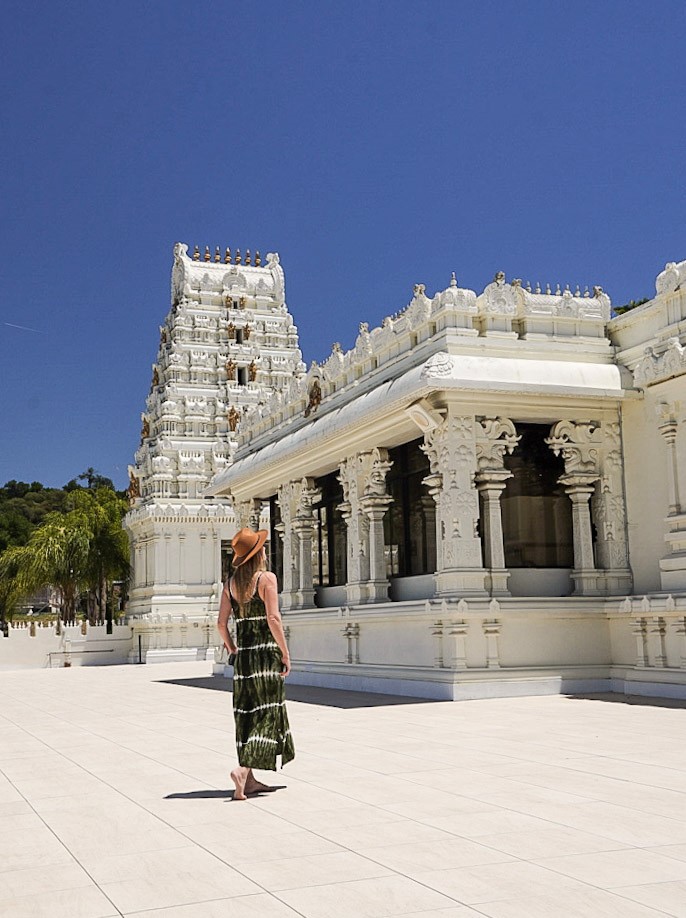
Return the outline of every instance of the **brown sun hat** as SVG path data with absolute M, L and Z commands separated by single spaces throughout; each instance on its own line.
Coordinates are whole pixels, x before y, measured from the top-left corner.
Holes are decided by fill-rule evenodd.
M 256 554 L 264 545 L 268 536 L 268 530 L 259 530 L 256 532 L 248 527 L 244 527 L 234 536 L 231 543 L 233 551 L 233 556 L 232 563 L 234 567 L 240 566 Z

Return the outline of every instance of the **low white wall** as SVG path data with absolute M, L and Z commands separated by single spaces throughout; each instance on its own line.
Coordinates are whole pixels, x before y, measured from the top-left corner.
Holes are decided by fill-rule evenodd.
M 130 625 L 115 625 L 109 635 L 105 625 L 87 626 L 83 629 L 81 624 L 70 626 L 63 626 L 59 634 L 55 627 L 32 627 L 28 623 L 8 628 L 8 637 L 0 637 L 0 670 L 32 668 L 60 667 L 66 665 L 77 666 L 119 664 L 127 661 L 131 649 L 132 631 Z
M 653 598 L 605 599 L 601 597 L 505 597 L 499 600 L 478 599 L 423 602 L 399 602 L 333 609 L 290 611 L 285 619 L 294 668 L 293 683 L 453 699 L 561 692 L 577 693 L 615 691 L 686 698 L 686 596 Z

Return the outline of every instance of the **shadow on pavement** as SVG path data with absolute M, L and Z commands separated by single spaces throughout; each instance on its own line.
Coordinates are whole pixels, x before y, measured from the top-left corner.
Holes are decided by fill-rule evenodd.
M 564 696 L 571 700 L 579 700 L 583 701 L 587 700 L 608 702 L 616 704 L 682 709 L 686 709 L 686 700 L 660 697 L 632 695 L 627 695 L 616 693 L 603 693 L 571 694 Z
M 187 799 L 191 800 L 200 799 L 219 799 L 232 800 L 235 793 L 234 789 L 219 790 L 205 789 L 199 791 L 172 793 L 165 796 L 164 799 Z M 287 785 L 271 785 L 269 790 L 262 792 L 258 791 L 247 794 L 249 798 L 257 797 L 268 796 L 269 794 L 282 789 L 287 789 Z
M 286 684 L 286 694 L 287 700 L 300 703 L 345 709 L 390 706 L 399 705 L 436 703 L 440 700 L 345 690 Z M 209 676 L 196 678 L 159 680 L 163 683 L 218 691 L 231 692 L 232 679 L 221 676 Z

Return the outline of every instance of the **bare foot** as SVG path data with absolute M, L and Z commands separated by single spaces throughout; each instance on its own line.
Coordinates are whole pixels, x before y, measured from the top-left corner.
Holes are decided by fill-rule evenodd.
M 247 798 L 245 793 L 247 776 L 244 768 L 238 768 L 233 770 L 230 775 L 235 785 L 234 800 L 246 800 Z

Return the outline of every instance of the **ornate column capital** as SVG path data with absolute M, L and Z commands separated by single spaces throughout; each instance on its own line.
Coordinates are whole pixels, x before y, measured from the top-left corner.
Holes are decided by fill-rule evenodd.
M 595 485 L 601 475 L 592 473 L 580 472 L 571 472 L 563 475 L 558 479 L 559 483 L 563 485 L 567 493 L 572 497 L 582 497 L 588 500 L 595 491 Z
M 503 468 L 501 469 L 485 469 L 476 473 L 475 478 L 476 488 L 481 492 L 490 491 L 497 492 L 499 495 L 505 488 L 508 480 L 514 476 L 513 472 Z
M 574 421 L 564 420 L 556 423 L 551 429 L 550 435 L 545 441 L 555 455 L 562 455 L 565 465 L 566 474 L 577 473 L 585 473 L 594 474 L 599 478 L 600 452 L 603 440 L 600 424 L 594 421 Z
M 681 403 L 677 401 L 669 403 L 663 400 L 656 403 L 655 408 L 655 412 L 658 419 L 658 430 L 670 446 L 674 444 L 677 436 L 680 421 Z
M 510 419 L 501 417 L 485 416 L 477 419 L 476 432 L 477 466 L 480 472 L 488 470 L 498 470 L 503 469 L 505 453 L 511 454 L 522 437 L 516 434 L 516 428 Z

